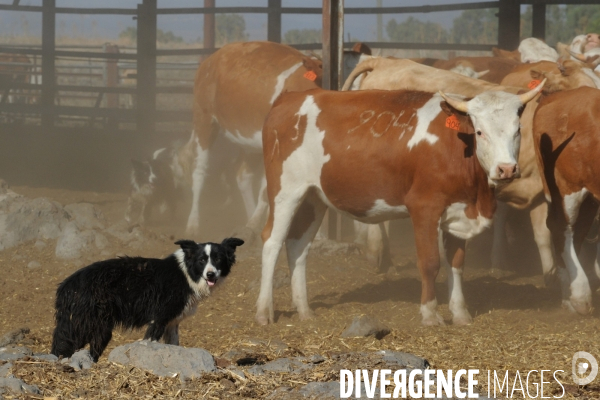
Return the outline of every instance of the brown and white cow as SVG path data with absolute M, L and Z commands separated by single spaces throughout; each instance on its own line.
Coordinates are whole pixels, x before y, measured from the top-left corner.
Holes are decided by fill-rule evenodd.
M 271 42 L 240 42 L 226 45 L 202 62 L 196 73 L 194 87 L 194 128 L 197 140 L 196 159 L 192 174 L 192 184 L 193 202 L 186 229 L 189 234 L 199 231 L 199 201 L 209 162 L 210 148 L 217 135 L 222 135 L 241 147 L 249 164 L 260 166 L 254 171 L 243 176 L 251 182 L 255 175 L 263 176 L 262 162 L 255 163 L 254 159 L 262 160 L 262 127 L 264 119 L 276 98 L 284 91 L 302 91 L 318 87 L 318 70 L 320 63 L 313 59 L 288 46 Z M 246 204 L 249 220 L 247 227 L 259 233 L 261 226 L 262 218 L 266 213 L 267 204 L 260 194 L 258 205 Z M 245 200 L 252 199 L 252 196 L 242 195 Z M 261 192 L 266 184 L 263 177 Z M 251 183 L 244 186 L 251 187 Z
M 595 76 L 589 68 L 585 69 L 573 61 L 566 61 L 561 64 L 545 61 L 517 66 L 511 74 L 507 75 L 500 86 L 483 82 L 413 63 L 407 60 L 373 60 L 360 63 L 345 83 L 344 88 L 349 87 L 353 78 L 369 70 L 369 75 L 361 81 L 360 89 L 418 89 L 431 92 L 442 90 L 472 97 L 486 90 L 503 90 L 515 93 L 521 88 L 530 88 L 546 78 L 549 80 L 544 87 L 554 91 L 586 86 L 596 85 L 590 74 Z M 504 238 L 504 229 L 508 205 L 518 209 L 529 209 L 536 243 L 541 257 L 544 274 L 547 282 L 553 281 L 555 269 L 550 233 L 545 224 L 547 208 L 542 195 L 542 185 L 536 164 L 532 136 L 532 122 L 537 103 L 531 102 L 525 108 L 521 116 L 521 128 L 522 138 L 519 159 L 521 178 L 500 186 L 496 189 L 496 196 L 500 201 L 494 224 L 494 240 L 492 250 L 492 269 L 500 268 L 506 249 Z M 387 250 L 378 244 L 381 236 L 376 227 L 370 226 L 368 233 L 368 248 Z M 374 259 L 382 259 L 388 256 L 384 255 L 369 255 Z
M 517 154 L 520 146 L 518 110 L 541 90 L 541 86 L 520 96 L 499 91 L 481 93 L 469 101 L 446 95 L 412 91 L 374 91 L 338 92 L 312 90 L 307 92 L 282 94 L 268 114 L 263 130 L 264 157 L 270 212 L 263 232 L 262 277 L 256 317 L 261 325 L 274 321 L 272 288 L 274 268 L 284 241 L 292 279 L 292 298 L 302 320 L 312 315 L 307 299 L 305 270 L 308 250 L 328 206 L 362 222 L 373 223 L 410 216 L 414 226 L 419 269 L 422 277 L 421 311 L 425 325 L 444 324 L 436 309 L 437 303 L 434 286 L 439 267 L 438 228 L 443 229 L 449 259 L 452 263 L 450 305 L 455 324 L 466 324 L 472 320 L 466 308 L 461 287 L 461 269 L 465 240 L 490 226 L 495 207 L 494 184 L 518 176 Z
M 578 258 L 577 254 L 598 210 L 598 201 L 600 201 L 600 164 L 597 159 L 600 154 L 600 117 L 597 112 L 600 108 L 600 90 L 591 88 L 583 87 L 578 89 L 552 94 L 542 98 L 536 111 L 533 126 L 534 139 L 538 165 L 543 174 L 544 192 L 549 203 L 548 226 L 551 231 L 556 253 L 561 255 L 559 262 L 563 287 L 563 302 L 573 307 L 578 312 L 584 315 L 592 311 L 592 294 L 589 282 Z M 599 242 L 595 266 L 596 273 L 600 278 L 600 244 Z
M 450 70 L 456 72 L 456 68 L 463 66 L 467 66 L 477 72 L 477 76 L 467 75 L 473 78 L 477 78 L 489 82 L 499 84 L 505 76 L 511 72 L 515 66 L 522 64 L 512 58 L 496 57 L 472 57 L 460 56 L 448 60 L 427 58 L 417 59 L 413 59 L 413 61 L 439 69 Z
M 322 71 L 320 61 L 306 56 L 289 46 L 271 42 L 244 42 L 228 44 L 209 57 L 200 65 L 195 77 L 194 90 L 194 128 L 197 139 L 197 149 L 194 169 L 192 175 L 193 202 L 186 230 L 191 233 L 199 230 L 199 199 L 207 171 L 210 148 L 217 135 L 223 135 L 233 143 L 239 145 L 245 154 L 245 165 L 251 167 L 238 176 L 238 182 L 249 218 L 246 235 L 260 232 L 267 209 L 266 200 L 262 194 L 266 184 L 262 159 L 262 128 L 264 120 L 275 99 L 284 91 L 302 91 L 319 87 L 321 83 Z M 367 46 L 358 44 L 349 52 L 345 52 L 344 59 L 351 65 L 361 60 L 360 52 L 370 52 Z M 257 204 L 251 192 L 254 177 L 263 178 Z

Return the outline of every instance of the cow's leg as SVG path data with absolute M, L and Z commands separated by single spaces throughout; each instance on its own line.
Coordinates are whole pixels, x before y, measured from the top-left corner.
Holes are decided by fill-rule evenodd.
M 273 277 L 276 264 L 283 244 L 288 234 L 289 229 L 298 208 L 302 202 L 306 191 L 298 189 L 290 194 L 280 192 L 275 199 L 270 201 L 269 214 L 266 225 L 263 230 L 262 237 L 264 243 L 262 254 L 262 270 L 260 291 L 257 302 L 257 310 L 256 319 L 259 324 L 264 325 L 274 322 L 273 298 Z
M 241 165 L 236 175 L 236 179 L 246 211 L 248 220 L 251 218 L 256 208 L 256 203 L 253 190 L 253 183 L 255 175 L 253 171 L 246 160 L 244 160 Z
M 367 260 L 370 267 L 376 268 L 380 271 L 384 271 L 392 265 L 390 250 L 388 233 L 389 231 L 389 222 L 374 224 L 369 224 L 367 228 Z
M 435 293 L 435 280 L 439 272 L 440 262 L 440 255 L 438 245 L 438 226 L 442 212 L 437 212 L 425 207 L 418 207 L 412 208 L 407 204 L 408 209 L 411 216 L 415 234 L 415 239 L 418 261 L 418 265 L 422 281 L 422 289 L 420 310 L 422 315 L 422 325 L 444 325 L 443 319 L 437 312 L 437 301 Z
M 363 223 L 359 221 L 355 220 L 353 222 L 354 226 L 354 230 L 355 236 L 354 243 L 365 246 L 367 245 L 369 224 Z
M 583 190 L 564 197 L 564 211 L 567 218 L 568 225 L 564 231 L 563 243 L 561 254 L 568 272 L 570 280 L 570 303 L 574 310 L 581 314 L 588 314 L 591 310 L 592 305 L 591 301 L 592 295 L 589 281 L 577 256 L 576 248 L 574 227 L 579 215 L 580 208 L 585 199 L 587 193 L 584 188 Z
M 246 226 L 251 229 L 253 233 L 257 234 L 262 229 L 263 223 L 264 218 L 268 211 L 269 207 L 267 200 L 266 186 L 267 186 L 266 178 L 263 171 L 262 176 L 260 189 L 259 191 L 258 200 L 255 208 Z
M 534 239 L 537 245 L 541 260 L 543 271 L 544 279 L 546 286 L 550 286 L 556 282 L 557 277 L 557 273 L 552 245 L 552 240 L 551 233 L 546 224 L 546 220 L 548 213 L 548 203 L 544 201 L 538 205 L 533 207 L 530 211 L 530 217 L 534 235 Z
M 505 230 L 509 207 L 506 203 L 498 201 L 496 211 L 494 215 L 493 232 L 492 255 L 491 253 L 492 268 L 491 273 L 496 274 L 503 270 L 505 264 L 507 251 L 508 247 Z
M 442 233 L 445 250 L 444 257 L 448 275 L 449 295 L 449 308 L 453 315 L 453 324 L 458 325 L 466 325 L 472 322 L 472 318 L 466 307 L 465 301 L 462 288 L 462 276 L 464 264 L 466 240 L 457 238 L 446 231 Z
M 287 257 L 291 275 L 292 297 L 293 303 L 298 311 L 301 320 L 305 320 L 310 318 L 314 315 L 309 306 L 307 298 L 306 275 L 306 260 L 311 244 L 315 237 L 325 213 L 328 207 L 313 193 L 307 196 L 298 210 L 294 218 L 286 240 Z

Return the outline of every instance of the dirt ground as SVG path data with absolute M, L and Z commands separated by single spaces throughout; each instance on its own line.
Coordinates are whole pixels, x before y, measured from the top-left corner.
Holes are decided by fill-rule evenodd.
M 396 350 L 426 358 L 435 369 L 479 369 L 482 378 L 491 370 L 526 373 L 531 370 L 564 370 L 558 374 L 567 392 L 564 398 L 596 399 L 600 397 L 600 380 L 581 388 L 574 385 L 571 376 L 571 358 L 575 352 L 584 350 L 600 358 L 598 298 L 595 294 L 596 309 L 591 317 L 575 316 L 560 308 L 560 292 L 545 287 L 533 242 L 529 240 L 512 242 L 509 258 L 513 271 L 499 278 L 490 276 L 487 259 L 489 240 L 476 241 L 469 246 L 464 288 L 465 297 L 474 321 L 470 326 L 453 326 L 448 308 L 448 293 L 444 270 L 439 277 L 436 289 L 441 312 L 448 324 L 443 327 L 421 327 L 419 312 L 420 284 L 413 239 L 407 221 L 393 243 L 394 266 L 385 273 L 378 273 L 367 267 L 364 256 L 358 253 L 342 256 L 310 255 L 307 274 L 310 306 L 315 310 L 316 318 L 301 323 L 291 304 L 289 281 L 282 279 L 275 292 L 276 324 L 261 326 L 253 322 L 260 275 L 260 244 L 238 248 L 238 261 L 226 282 L 198 307 L 196 315 L 181 324 L 180 337 L 182 346 L 204 348 L 217 357 L 238 346 L 254 346 L 256 355 L 268 360 L 277 356 L 268 342 L 281 341 L 289 345 L 284 355 L 332 355 L 357 351 Z M 310 381 L 338 381 L 340 365 L 325 364 L 305 375 L 279 374 L 262 378 L 249 378 L 245 381 L 228 379 L 224 371 L 182 383 L 176 378 L 157 378 L 142 370 L 115 365 L 107 361 L 108 354 L 116 346 L 140 339 L 144 331 L 116 332 L 100 361 L 89 371 L 75 372 L 46 363 L 19 362 L 12 372 L 27 383 L 38 385 L 45 397 L 72 398 L 263 398 L 279 386 L 297 387 Z M 75 270 L 87 264 L 90 260 L 57 261 L 54 256 L 54 242 L 40 250 L 31 243 L 0 252 L 0 334 L 26 325 L 32 332 L 23 343 L 37 352 L 49 352 L 53 325 L 53 303 L 57 285 Z M 111 223 L 121 219 L 126 205 L 126 194 L 100 193 L 24 187 L 12 187 L 16 192 L 32 198 L 44 196 L 62 203 L 89 202 L 100 208 Z M 112 253 L 162 258 L 177 249 L 173 241 L 182 237 L 181 226 L 155 223 L 146 229 L 163 238 L 160 246 L 135 251 L 112 244 Z M 381 340 L 370 338 L 341 339 L 340 334 L 354 317 L 363 314 L 374 315 L 393 330 Z M 215 225 L 195 241 L 219 241 L 230 233 L 229 227 Z M 276 275 L 286 278 L 287 268 L 282 255 Z M 561 396 L 561 387 L 554 383 L 545 396 Z M 26 265 L 33 260 L 41 262 L 42 268 L 31 270 Z M 359 365 L 348 363 L 345 368 L 356 369 Z M 267 344 L 258 344 L 251 339 L 263 339 Z M 488 391 L 482 379 L 480 389 Z

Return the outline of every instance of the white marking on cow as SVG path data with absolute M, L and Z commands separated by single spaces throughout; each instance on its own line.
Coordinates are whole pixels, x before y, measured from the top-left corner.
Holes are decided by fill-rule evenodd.
M 365 218 L 361 218 L 360 220 L 366 222 L 378 222 L 390 219 L 397 218 L 404 218 L 409 217 L 409 215 L 407 207 L 403 205 L 397 206 L 392 206 L 388 204 L 385 200 L 381 199 L 377 199 L 374 203 L 373 207 L 365 213 Z
M 437 306 L 437 300 L 436 298 L 420 306 L 420 310 L 422 317 L 422 321 L 423 325 L 444 325 L 443 318 L 438 314 L 436 310 Z
M 166 150 L 166 148 L 162 148 L 157 150 L 153 153 L 153 159 L 156 160 L 160 154 Z
M 591 305 L 591 291 L 588 279 L 581 265 L 574 248 L 572 227 L 576 222 L 581 204 L 589 193 L 588 189 L 583 188 L 582 190 L 564 196 L 564 207 L 567 220 L 569 225 L 565 231 L 565 241 L 562 256 L 567 268 L 571 282 L 570 286 L 571 296 L 570 300 L 576 310 L 588 309 Z
M 395 114 L 389 111 L 384 111 L 379 114 L 373 123 L 373 124 L 370 129 L 370 133 L 376 138 L 381 137 L 389 129 L 393 122 L 395 122 L 396 118 Z M 375 127 L 377 123 L 383 116 L 387 116 L 387 125 L 385 125 L 381 131 L 377 131 L 376 132 Z M 385 124 L 385 120 L 384 118 L 384 122 Z
M 462 325 L 467 324 L 472 322 L 471 314 L 467 310 L 462 288 L 462 269 L 452 267 L 447 263 L 449 292 L 450 292 L 449 308 L 453 315 L 453 323 Z
M 257 320 L 263 325 L 273 320 L 273 272 L 283 243 L 287 236 L 291 222 L 297 209 L 305 197 L 310 187 L 320 188 L 320 179 L 323 165 L 330 160 L 331 156 L 325 153 L 323 143 L 325 132 L 317 128 L 317 119 L 321 111 L 315 102 L 314 97 L 309 95 L 305 99 L 296 115 L 306 116 L 306 126 L 302 143 L 282 164 L 282 171 L 280 179 L 281 188 L 274 200 L 273 212 L 274 216 L 271 234 L 264 244 L 262 256 L 262 272 L 260 292 L 257 302 Z M 302 309 L 309 309 L 308 304 L 300 305 L 295 305 Z M 300 264 L 295 268 L 303 268 Z M 323 197 L 322 193 L 318 194 Z
M 583 188 L 581 191 L 572 193 L 564 196 L 564 200 L 565 210 L 568 222 L 571 226 L 575 224 L 578 216 L 580 206 L 589 193 L 587 189 Z
M 269 104 L 273 104 L 274 102 L 283 90 L 286 81 L 302 64 L 302 62 L 299 62 L 278 75 L 276 84 L 274 92 L 272 97 Z
M 375 114 L 375 110 L 365 110 L 360 114 L 359 119 L 359 124 L 353 128 L 349 129 L 347 133 L 349 134 L 360 128 L 361 126 L 365 124 L 372 119 Z
M 465 215 L 466 204 L 458 202 L 459 203 L 454 203 L 447 207 L 440 220 L 440 228 L 445 231 L 450 233 L 459 238 L 464 239 L 469 239 L 477 235 L 491 226 L 493 220 L 484 217 L 478 214 L 477 219 L 470 219 Z
M 237 144 L 241 146 L 246 150 L 252 150 L 256 152 L 262 152 L 262 132 L 263 131 L 259 130 L 253 133 L 249 136 L 242 135 L 238 129 L 233 133 L 227 130 L 225 132 L 225 137 L 233 143 Z
M 526 63 L 533 63 L 541 61 L 548 61 L 555 62 L 558 60 L 559 56 L 556 50 L 546 44 L 546 43 L 539 39 L 530 37 L 522 40 L 518 48 L 521 55 L 521 62 Z
M 206 175 L 206 171 L 208 167 L 209 157 L 209 149 L 203 150 L 198 141 L 196 141 L 196 152 L 195 167 L 192 174 L 192 206 L 188 220 L 186 229 L 188 233 L 194 233 L 198 231 L 199 225 L 199 209 L 200 195 Z
M 407 144 L 409 150 L 421 142 L 425 141 L 432 145 L 436 143 L 439 137 L 427 131 L 432 120 L 441 112 L 440 103 L 443 99 L 439 94 L 434 94 L 431 99 L 424 104 L 421 108 L 417 110 L 416 115 L 418 119 L 413 135 Z

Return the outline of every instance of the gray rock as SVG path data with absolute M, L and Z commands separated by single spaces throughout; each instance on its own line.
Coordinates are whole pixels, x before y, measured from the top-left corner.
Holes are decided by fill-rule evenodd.
M 312 365 L 308 365 L 303 363 L 297 359 L 293 358 L 281 358 L 269 362 L 263 365 L 255 365 L 248 369 L 248 372 L 255 375 L 262 375 L 267 372 L 280 373 L 298 373 L 304 370 L 312 367 Z
M 29 333 L 30 329 L 26 327 L 22 327 L 15 330 L 11 331 L 0 337 L 0 347 L 6 346 L 10 344 L 17 343 L 25 338 L 25 335 Z
M 428 368 L 430 364 L 427 360 L 408 353 L 393 351 L 384 350 L 377 352 L 382 355 L 383 361 L 389 364 L 394 364 L 402 368 L 408 367 L 412 369 L 419 369 L 423 370 Z
M 36 269 L 41 267 L 41 264 L 39 262 L 35 261 L 32 261 L 27 264 L 27 268 L 32 269 Z
M 5 389 L 16 394 L 30 393 L 31 394 L 39 394 L 41 393 L 38 387 L 33 385 L 27 385 L 21 380 L 14 377 L 9 377 L 5 378 L 0 378 L 0 389 Z
M 91 368 L 94 363 L 88 349 L 83 349 L 85 350 L 80 350 L 74 353 L 68 360 L 68 365 L 72 367 L 77 371 L 83 370 Z
M 64 210 L 60 204 L 49 200 L 45 198 L 28 199 L 9 190 L 5 193 L 0 195 L 0 251 L 13 247 L 32 240 L 42 240 L 55 239 L 60 235 L 62 227 L 69 221 L 69 214 Z
M 35 353 L 32 357 L 33 358 L 36 360 L 45 361 L 54 362 L 58 361 L 58 357 L 52 354 L 39 353 Z
M 317 364 L 321 363 L 325 361 L 325 358 L 318 354 L 315 354 L 308 359 L 308 363 L 309 362 L 313 364 Z
M 310 382 L 302 387 L 298 392 L 305 397 L 309 397 L 321 399 L 332 399 L 330 398 L 339 399 L 340 397 L 340 382 Z
M 139 341 L 133 343 L 117 347 L 108 356 L 109 361 L 125 365 L 132 365 L 150 371 L 156 375 L 161 376 L 170 376 L 179 375 L 180 379 L 192 378 L 201 376 L 203 373 L 216 371 L 215 363 L 211 354 L 205 350 L 196 348 L 187 348 L 155 342 L 145 341 Z
M 44 241 L 40 240 L 38 240 L 34 243 L 34 247 L 39 250 L 40 250 L 44 249 L 47 245 Z
M 74 203 L 65 206 L 64 208 L 69 214 L 80 230 L 97 229 L 104 229 L 106 221 L 106 219 L 102 212 L 93 205 L 89 203 Z
M 9 190 L 9 184 L 5 181 L 6 180 L 0 179 L 0 194 L 6 194 Z
M 341 337 L 345 338 L 350 337 L 357 337 L 374 336 L 378 339 L 381 339 L 385 336 L 390 333 L 390 329 L 374 317 L 365 315 L 354 318 L 350 326 L 342 332 Z
M 281 386 L 276 389 L 265 399 L 270 400 L 276 400 L 285 399 L 289 398 L 291 393 L 293 393 L 293 388 L 286 386 Z
M 10 374 L 11 376 L 11 369 L 13 365 L 11 362 L 5 364 L 0 366 L 0 378 L 4 378 L 9 376 Z
M 95 232 L 95 245 L 98 249 L 99 250 L 103 250 L 103 252 L 104 252 L 106 248 L 110 245 L 108 240 L 106 236 L 101 233 L 97 232 Z
M 0 361 L 5 361 L 18 360 L 23 358 L 27 356 L 30 356 L 34 353 L 28 348 L 23 346 L 19 346 L 9 345 L 10 346 L 0 348 Z
M 89 250 L 91 244 L 94 243 L 95 237 L 95 232 L 90 230 L 84 231 L 79 231 L 76 223 L 72 221 L 67 224 L 61 233 L 58 239 L 55 251 L 56 257 L 62 259 L 71 259 L 80 258 L 82 254 L 85 250 Z

